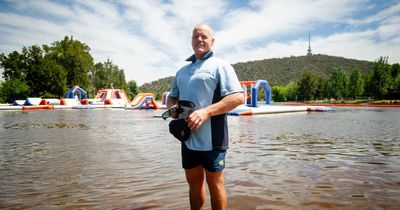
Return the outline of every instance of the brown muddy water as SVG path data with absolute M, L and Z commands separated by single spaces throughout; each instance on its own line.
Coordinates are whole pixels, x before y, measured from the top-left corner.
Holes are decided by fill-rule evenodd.
M 168 122 L 154 116 L 154 110 L 55 110 L 51 111 L 0 111 L 0 209 L 189 209 L 187 188 L 180 160 L 180 144 L 168 132 Z M 250 117 L 229 117 L 231 143 L 226 162 L 225 179 L 228 198 L 228 209 L 400 209 L 400 109 L 358 108 L 336 108 L 334 112 L 262 115 Z M 208 198 L 205 209 L 210 209 L 210 203 Z

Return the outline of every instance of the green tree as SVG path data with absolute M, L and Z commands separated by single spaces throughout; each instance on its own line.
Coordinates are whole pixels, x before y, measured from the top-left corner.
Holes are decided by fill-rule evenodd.
M 137 81 L 131 80 L 127 83 L 127 94 L 130 99 L 131 99 L 135 98 L 133 97 L 137 95 L 139 90 L 138 91 L 138 87 L 136 82 Z
M 63 67 L 55 62 L 54 60 L 48 59 L 45 58 L 39 68 L 39 70 L 36 75 L 39 79 L 35 84 L 35 90 L 41 97 L 48 98 L 58 98 L 63 97 L 65 93 L 67 88 L 66 83 L 66 73 Z
M 400 74 L 398 74 L 393 80 L 391 94 L 391 98 L 394 99 L 400 99 Z
M 77 40 L 74 40 L 72 36 L 71 37 L 65 36 L 63 40 L 54 42 L 50 47 L 46 45 L 43 46 L 47 54 L 66 70 L 67 77 L 66 82 L 66 86 L 71 87 L 78 85 L 84 89 L 88 89 L 89 85 L 90 85 L 89 74 L 93 67 L 93 59 L 90 53 L 89 54 L 90 48 L 86 44 L 81 42 Z
M 293 101 L 297 100 L 297 94 L 298 86 L 296 82 L 291 82 L 285 86 L 286 94 L 287 101 Z
M 315 94 L 315 99 L 323 99 L 328 97 L 329 96 L 328 81 L 325 79 L 321 77 L 317 77 L 317 86 Z
M 4 68 L 3 77 L 6 82 L 2 85 L 3 93 L 2 100 L 11 100 L 9 95 L 4 93 L 4 90 L 11 91 L 16 91 L 15 98 L 28 93 L 38 97 L 63 97 L 67 88 L 77 85 L 88 91 L 89 95 L 94 95 L 96 90 L 103 87 L 111 87 L 125 89 L 126 85 L 124 70 L 120 68 L 109 59 L 103 63 L 93 64 L 93 59 L 89 52 L 90 48 L 86 44 L 65 35 L 63 40 L 54 42 L 49 46 L 44 44 L 41 48 L 35 45 L 30 47 L 23 47 L 21 53 L 15 51 L 6 56 L 4 53 L 0 54 L 0 67 Z M 29 91 L 25 91 L 25 86 L 29 87 Z
M 373 72 L 371 71 L 369 71 L 362 75 L 362 76 L 364 83 L 364 95 L 367 96 L 371 96 L 373 95 L 372 78 Z
M 285 86 L 279 85 L 275 86 L 273 86 L 272 89 L 273 94 L 272 96 L 272 100 L 275 102 L 283 102 L 287 101 L 286 94 L 286 90 Z
M 391 67 L 388 63 L 388 58 L 386 57 L 381 57 L 376 61 L 375 61 L 372 74 L 370 80 L 370 84 L 371 92 L 372 96 L 378 99 L 383 99 L 388 93 L 388 91 L 391 86 L 392 79 L 391 78 Z
M 391 81 L 387 96 L 391 99 L 400 99 L 400 64 L 398 63 L 391 65 Z
M 98 89 L 106 87 L 111 87 L 111 84 L 113 88 L 125 89 L 126 87 L 126 82 L 125 77 L 124 70 L 120 69 L 117 65 L 113 64 L 111 60 L 109 59 L 108 58 L 106 62 L 100 63 L 95 64 L 94 68 L 92 72 L 92 83 L 95 89 Z
M 348 82 L 349 80 L 347 74 L 340 68 L 336 68 L 332 71 L 331 76 L 329 81 L 330 95 L 330 96 L 336 99 L 338 99 L 346 96 L 347 94 L 348 86 Z
M 312 100 L 315 95 L 317 88 L 317 77 L 312 73 L 308 71 L 304 73 L 303 74 L 301 78 L 298 83 L 298 98 L 303 101 L 306 100 Z
M 14 80 L 25 79 L 25 75 L 26 69 L 27 68 L 25 60 L 25 56 L 16 51 L 14 51 L 7 56 L 2 53 L 0 55 L 0 66 L 4 69 L 3 73 L 3 77 L 6 81 L 9 80 Z
M 64 95 L 65 91 L 65 76 L 64 69 L 54 61 L 49 58 L 44 56 L 43 51 L 40 47 L 34 45 L 30 47 L 23 47 L 21 54 L 17 52 L 13 52 L 6 56 L 2 53 L 1 58 L 1 64 L 4 69 L 3 76 L 5 80 L 11 82 L 4 84 L 8 91 L 15 91 L 15 99 L 25 94 L 29 93 L 29 96 L 42 97 L 59 97 Z M 2 93 L 6 95 L 6 98 L 9 102 L 12 94 Z M 29 91 L 25 91 L 25 86 L 29 86 Z
M 96 63 L 94 66 L 92 76 L 92 82 L 93 86 L 96 90 L 102 88 L 109 87 L 108 76 L 107 78 L 107 73 L 103 64 L 104 63 Z
M 48 78 L 43 78 L 44 74 L 41 71 L 41 66 L 43 62 L 43 52 L 41 48 L 35 45 L 27 48 L 25 46 L 22 50 L 22 54 L 24 55 L 24 59 L 23 62 L 26 63 L 26 67 L 24 70 L 24 74 L 26 75 L 25 80 L 28 85 L 31 89 L 31 93 L 35 95 L 32 95 L 36 97 L 41 97 L 43 93 L 47 91 L 48 86 L 43 86 L 43 83 L 47 82 L 46 79 Z
M 2 83 L 1 87 L 0 88 L 0 98 L 2 103 L 6 102 L 11 103 L 15 100 L 18 99 L 24 100 L 25 99 L 29 96 L 30 96 L 31 92 L 30 88 L 24 80 L 18 79 L 11 79 L 13 80 L 8 80 Z
M 348 88 L 349 92 L 349 96 L 350 96 L 354 99 L 356 99 L 358 95 L 359 96 L 362 95 L 364 91 L 364 82 L 361 75 L 360 69 L 358 67 L 354 67 L 352 71 L 349 80 L 349 86 Z

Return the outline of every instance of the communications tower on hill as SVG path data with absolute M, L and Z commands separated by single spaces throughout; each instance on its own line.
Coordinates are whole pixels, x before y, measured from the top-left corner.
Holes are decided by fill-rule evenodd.
M 307 51 L 307 55 L 310 56 L 312 55 L 312 52 L 310 42 L 310 30 L 309 33 L 309 46 Z

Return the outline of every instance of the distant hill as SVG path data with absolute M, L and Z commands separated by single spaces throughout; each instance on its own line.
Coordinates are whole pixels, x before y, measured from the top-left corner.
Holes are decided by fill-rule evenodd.
M 325 78 L 329 78 L 331 71 L 335 68 L 341 68 L 350 74 L 353 67 L 358 67 L 362 73 L 372 70 L 374 62 L 364 61 L 333 56 L 317 54 L 310 56 L 294 56 L 282 58 L 276 58 L 253 61 L 243 62 L 232 64 L 238 76 L 241 81 L 262 79 L 267 80 L 270 86 L 279 85 L 285 85 L 292 81 L 298 81 L 303 73 L 307 71 L 311 71 L 315 74 Z M 150 83 L 147 83 L 139 87 L 140 91 L 145 92 L 152 92 L 158 95 L 170 90 L 172 82 L 175 77 L 171 76 L 154 81 Z
M 271 86 L 278 85 L 284 85 L 292 81 L 298 81 L 304 72 L 309 71 L 317 75 L 325 78 L 329 78 L 331 71 L 335 68 L 341 67 L 346 72 L 350 73 L 353 67 L 359 67 L 361 72 L 365 73 L 373 68 L 373 62 L 356 60 L 333 56 L 323 55 L 317 54 L 319 55 L 305 56 L 295 56 L 283 58 L 276 58 L 245 62 L 243 63 L 237 63 L 233 65 L 240 80 L 249 80 L 266 79 Z
M 154 81 L 150 83 L 146 83 L 139 87 L 139 91 L 142 92 L 150 92 L 156 94 L 157 100 L 161 100 L 161 95 L 166 91 L 170 91 L 172 85 L 173 79 L 174 81 L 174 76 L 170 76 L 170 77 L 163 78 L 156 81 Z

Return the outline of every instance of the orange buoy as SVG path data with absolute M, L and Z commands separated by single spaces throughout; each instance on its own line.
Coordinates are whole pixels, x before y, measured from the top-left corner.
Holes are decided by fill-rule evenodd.
M 81 105 L 89 105 L 89 101 L 87 99 L 83 99 L 80 101 Z
M 54 109 L 54 106 L 50 105 L 39 105 L 35 106 L 24 106 L 23 105 L 22 110 L 44 110 L 42 109 L 50 110 Z

